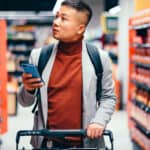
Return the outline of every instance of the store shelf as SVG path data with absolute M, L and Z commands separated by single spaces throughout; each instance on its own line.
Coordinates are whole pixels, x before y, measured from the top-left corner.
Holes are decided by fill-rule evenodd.
M 150 44 L 146 43 L 147 44 L 141 44 L 136 43 L 132 44 L 134 46 L 132 47 L 141 48 L 150 48 Z
M 130 101 L 132 102 L 132 103 L 142 110 L 146 113 L 150 113 L 150 107 L 148 106 L 136 99 L 134 99 Z
M 141 30 L 142 29 L 146 29 L 150 27 L 150 24 L 141 24 L 143 25 L 138 25 L 130 27 L 130 29 Z
M 137 122 L 147 130 L 150 131 L 149 122 L 150 117 L 149 119 L 150 112 L 149 109 L 150 111 L 149 107 L 138 103 L 138 101 L 136 102 L 132 102 L 131 108 L 132 110 L 131 109 L 131 114 L 130 118 L 134 118 Z M 136 124 L 133 125 L 136 126 Z
M 25 23 L 26 19 L 27 21 L 28 23 L 28 20 L 34 20 L 36 21 L 43 20 L 47 21 L 45 20 L 51 20 L 52 22 L 54 15 L 55 14 L 50 11 L 42 11 L 38 12 L 32 11 L 17 11 L 17 12 L 16 14 L 16 10 L 14 11 L 0 11 L 0 19 L 2 18 L 8 20 L 8 24 L 10 21 L 10 20 L 14 20 L 14 24 L 13 25 L 23 24 L 21 23 L 23 22 L 18 22 L 23 19 Z
M 140 132 L 142 132 L 146 137 L 150 139 L 150 131 L 148 130 L 139 123 L 135 118 L 131 117 L 131 120 L 136 124 L 136 128 L 140 130 Z
M 136 86 L 145 90 L 149 92 L 150 90 L 150 86 L 146 85 L 145 83 L 141 83 L 137 81 L 132 79 L 131 82 L 135 84 Z
M 54 18 L 54 16 L 50 16 L 44 19 L 36 20 L 26 20 L 28 21 L 24 24 L 27 26 L 30 25 L 43 26 L 51 26 L 53 22 Z
M 19 77 L 22 75 L 22 71 L 15 71 L 13 72 L 8 72 L 8 74 L 12 76 Z
M 133 127 L 129 130 L 132 130 L 130 132 L 132 141 L 133 143 L 133 147 L 134 145 L 133 149 L 136 150 L 149 150 L 150 145 L 149 142 L 150 144 L 150 139 L 137 128 L 135 126 L 133 129 Z M 132 122 L 134 122 L 133 120 Z
M 144 68 L 145 69 L 150 69 L 150 64 L 145 64 L 137 62 L 133 62 L 133 64 L 134 64 L 138 67 Z
M 11 53 L 17 56 L 20 55 L 29 56 L 31 52 L 31 50 L 24 50 L 26 51 L 22 50 L 24 51 L 19 50 L 21 51 L 17 50 L 12 50 Z
M 36 40 L 34 39 L 8 39 L 8 44 L 20 44 L 24 43 L 28 45 L 33 45 L 34 44 Z

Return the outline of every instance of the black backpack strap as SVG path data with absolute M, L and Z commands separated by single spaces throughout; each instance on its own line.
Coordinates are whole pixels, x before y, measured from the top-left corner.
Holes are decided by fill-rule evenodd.
M 41 77 L 42 75 L 42 71 L 43 73 L 44 68 L 46 65 L 52 53 L 53 47 L 55 45 L 47 45 L 49 46 L 44 46 L 41 51 L 40 54 L 38 64 L 38 70 Z M 32 110 L 32 113 L 34 113 L 37 107 L 39 102 L 39 97 L 41 96 L 38 96 L 37 100 L 36 98 L 36 102 Z M 37 95 L 40 94 L 39 90 L 37 94 Z
M 38 63 L 38 70 L 41 76 L 42 74 L 42 73 L 44 69 L 44 68 L 46 65 L 49 59 L 49 58 L 51 55 L 53 48 L 54 45 L 47 45 L 49 46 L 44 46 L 41 51 Z
M 96 96 L 98 103 L 100 102 L 101 94 L 102 87 L 102 83 L 100 82 L 102 82 L 103 68 L 101 61 L 100 54 L 98 51 L 98 49 L 94 46 L 88 43 L 86 43 L 87 48 L 89 56 L 94 67 L 97 78 L 97 87 Z

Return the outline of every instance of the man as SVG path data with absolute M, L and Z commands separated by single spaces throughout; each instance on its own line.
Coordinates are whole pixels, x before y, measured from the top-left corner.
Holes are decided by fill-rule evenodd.
M 45 67 L 42 76 L 45 84 L 41 83 L 39 78 L 32 78 L 32 75 L 24 73 L 22 77 L 23 81 L 23 85 L 20 89 L 18 96 L 19 102 L 24 106 L 29 106 L 33 104 L 36 93 L 36 89 L 40 87 L 41 99 L 41 106 L 38 111 L 35 115 L 34 122 L 34 129 L 41 129 L 45 127 L 49 129 L 78 129 L 82 128 L 87 129 L 87 137 L 83 142 L 84 147 L 104 147 L 104 143 L 103 138 L 100 138 L 105 128 L 111 117 L 114 110 L 116 97 L 115 97 L 113 88 L 114 88 L 111 71 L 110 64 L 108 56 L 104 52 L 100 50 L 101 59 L 103 66 L 102 89 L 101 94 L 101 98 L 99 108 L 97 108 L 96 95 L 96 76 L 93 65 L 89 57 L 83 36 L 87 25 L 92 17 L 92 13 L 91 9 L 88 5 L 83 2 L 79 0 L 65 0 L 61 5 L 61 6 L 55 17 L 52 28 L 53 33 L 53 37 L 59 41 L 54 47 L 51 55 L 46 66 Z M 50 141 L 41 137 L 32 137 L 31 144 L 37 148 L 44 144 Z M 29 62 L 37 66 L 41 48 L 32 51 Z M 65 148 L 69 147 L 63 140 L 53 139 L 53 146 L 58 146 Z M 70 138 L 70 143 L 74 143 L 75 146 L 80 147 L 83 141 L 80 138 Z

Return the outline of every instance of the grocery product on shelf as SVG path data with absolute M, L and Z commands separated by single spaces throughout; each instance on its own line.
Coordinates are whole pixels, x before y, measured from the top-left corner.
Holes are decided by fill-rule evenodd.
M 130 19 L 129 23 L 130 27 L 129 32 L 129 64 L 130 64 L 129 69 L 129 81 L 128 102 L 128 114 L 129 128 L 132 141 L 142 149 L 145 150 L 149 150 L 150 148 L 150 17 L 149 19 L 150 13 L 150 9 L 146 9 L 138 13 Z

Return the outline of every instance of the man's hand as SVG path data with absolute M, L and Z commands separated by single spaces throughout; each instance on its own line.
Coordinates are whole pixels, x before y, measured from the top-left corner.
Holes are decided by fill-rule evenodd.
M 104 126 L 100 125 L 101 124 L 91 123 L 93 124 L 89 124 L 87 128 L 87 136 L 92 139 L 96 138 L 100 138 L 98 137 L 102 136 L 104 130 Z
M 43 81 L 42 83 L 40 78 L 32 78 L 32 75 L 31 74 L 23 73 L 22 77 L 22 81 L 24 85 L 24 87 L 27 91 L 31 92 L 35 90 L 37 88 L 39 88 L 43 86 Z

